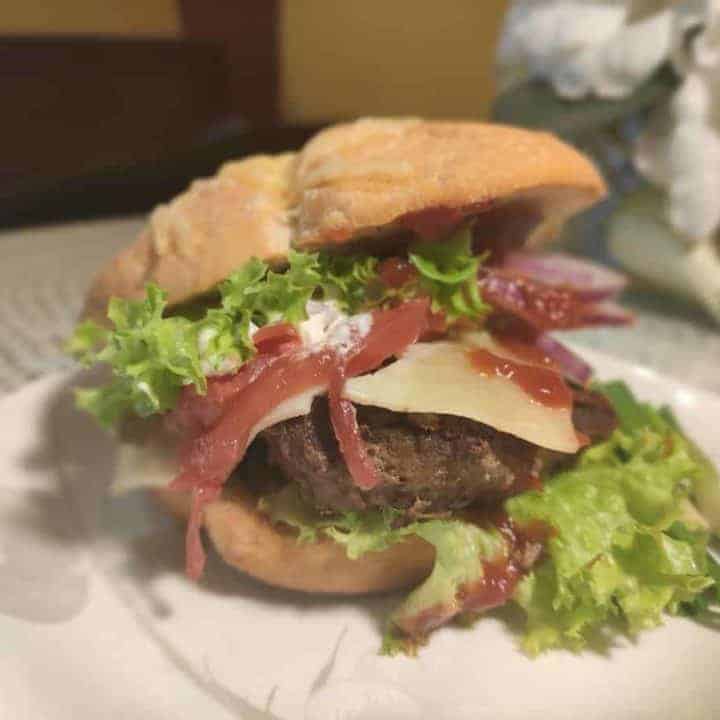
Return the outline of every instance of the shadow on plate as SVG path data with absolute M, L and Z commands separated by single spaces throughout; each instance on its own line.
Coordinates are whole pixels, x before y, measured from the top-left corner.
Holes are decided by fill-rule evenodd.
M 55 492 L 45 491 L 34 493 L 32 508 L 25 513 L 24 521 L 36 534 L 45 535 L 62 544 L 106 546 L 109 540 L 121 541 L 128 552 L 123 568 L 114 567 L 113 571 L 132 577 L 141 587 L 149 587 L 154 579 L 166 574 L 182 575 L 184 567 L 184 527 L 160 509 L 149 494 L 138 490 L 119 496 L 110 495 L 109 489 L 115 470 L 115 445 L 111 435 L 101 429 L 92 418 L 76 409 L 74 403 L 74 388 L 97 385 L 97 373 L 82 371 L 71 376 L 48 400 L 36 446 L 24 457 L 23 464 L 29 469 L 42 471 L 55 479 Z M 217 594 L 250 596 L 266 602 L 320 608 L 324 605 L 334 605 L 342 599 L 337 596 L 319 596 L 271 587 L 239 573 L 221 560 L 206 540 L 209 551 L 204 577 L 197 585 L 198 591 Z M 387 597 L 368 598 L 371 606 L 386 604 Z M 72 514 L 72 525 L 61 517 L 63 507 Z M 158 613 L 167 614 L 172 610 L 157 603 Z
M 112 438 L 89 417 L 74 408 L 74 388 L 96 384 L 97 373 L 83 371 L 73 375 L 47 398 L 36 443 L 22 460 L 23 466 L 50 479 L 47 489 L 26 494 L 29 501 L 17 518 L 30 536 L 42 538 L 53 546 L 90 556 L 93 566 L 103 574 L 144 631 L 151 636 L 171 663 L 233 714 L 249 720 L 277 720 L 270 710 L 275 691 L 270 692 L 262 710 L 212 677 L 208 670 L 202 671 L 167 638 L 160 629 L 161 622 L 171 617 L 176 610 L 158 589 L 158 582 L 169 575 L 182 581 L 184 565 L 184 527 L 161 511 L 147 493 L 136 491 L 123 496 L 110 496 L 109 489 L 115 467 L 115 447 Z M 343 602 L 358 604 L 358 600 L 328 596 L 315 596 L 266 586 L 237 572 L 210 549 L 203 579 L 196 586 L 197 592 L 256 600 L 266 604 L 291 607 L 301 612 L 317 613 Z M 398 601 L 398 595 L 362 598 L 362 605 L 378 628 L 378 648 L 383 620 Z M 311 695 L 322 690 L 330 677 L 339 646 L 348 630 L 338 627 L 338 637 L 312 684 Z M 83 574 L 80 578 L 83 594 L 69 608 L 67 602 L 51 621 L 67 621 L 81 611 L 87 602 L 88 580 Z M 58 597 L 57 589 L 46 574 L 41 587 L 34 587 L 33 592 Z

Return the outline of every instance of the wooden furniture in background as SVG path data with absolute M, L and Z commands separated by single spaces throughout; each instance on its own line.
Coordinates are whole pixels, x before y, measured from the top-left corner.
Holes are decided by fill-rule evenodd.
M 177 0 L 178 37 L 174 37 L 165 0 L 157 8 L 153 27 L 163 27 L 163 33 L 149 38 L 143 29 L 132 34 L 88 34 L 88 27 L 76 36 L 53 36 L 44 25 L 37 37 L 0 36 L 0 222 L 5 225 L 78 216 L 78 188 L 86 192 L 85 214 L 142 209 L 159 201 L 186 184 L 196 171 L 213 172 L 226 157 L 217 156 L 219 147 L 244 153 L 269 149 L 254 144 L 257 139 L 283 150 L 285 136 L 243 135 L 246 128 L 271 128 L 277 126 L 277 3 L 272 0 Z M 58 195 L 74 190 L 65 215 Z M 124 7 L 106 8 L 108 23 Z M 133 186 L 123 186 L 123 177 L 132 178 Z M 137 188 L 143 188 L 147 194 L 141 198 Z
M 214 124 L 229 113 L 226 60 L 221 48 L 207 43 L 171 40 L 67 38 L 41 39 L 8 38 L 0 41 L 0 196 L 35 183 L 56 178 L 77 176 L 98 169 L 152 161 L 206 142 Z
M 278 46 L 280 14 L 279 0 L 178 0 L 183 36 L 189 39 L 215 43 L 224 53 L 229 73 L 228 82 L 229 100 L 234 110 L 255 125 L 271 125 L 279 122 L 278 112 L 280 100 L 278 67 L 281 50 Z
M 493 52 L 507 0 L 461 0 L 448 4 L 418 3 L 414 0 L 364 0 L 358 4 L 333 0 L 130 0 L 97 5 L 96 0 L 68 0 L 66 18 L 42 13 L 46 0 L 29 0 L 10 15 L 0 12 L 0 226 L 142 209 L 168 197 L 197 173 L 211 172 L 231 155 L 287 149 L 285 143 L 307 135 L 312 127 L 360 115 L 413 114 L 452 117 L 484 117 L 493 93 Z M 18 29 L 31 29 L 36 21 L 38 36 L 19 36 Z M 67 32 L 77 25 L 77 35 L 53 35 L 57 30 Z

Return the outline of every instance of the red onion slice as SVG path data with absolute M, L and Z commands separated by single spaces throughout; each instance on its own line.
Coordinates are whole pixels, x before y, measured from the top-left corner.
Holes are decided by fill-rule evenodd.
M 576 354 L 560 342 L 548 334 L 540 334 L 536 340 L 536 346 L 555 362 L 558 367 L 567 378 L 574 381 L 583 386 L 587 384 L 592 376 L 593 372 L 592 367 Z
M 524 251 L 509 252 L 504 258 L 500 268 L 523 274 L 553 286 L 571 289 L 581 300 L 589 302 L 599 301 L 615 296 L 625 288 L 628 280 L 625 276 L 607 267 L 563 253 L 540 253 Z
M 606 301 L 586 306 L 583 312 L 582 317 L 585 325 L 626 325 L 630 324 L 634 321 L 635 315 L 616 303 L 611 301 Z

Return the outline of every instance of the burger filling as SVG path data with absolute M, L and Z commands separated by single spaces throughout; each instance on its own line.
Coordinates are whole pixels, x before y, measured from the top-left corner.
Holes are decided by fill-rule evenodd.
M 286 479 L 297 484 L 303 500 L 323 513 L 332 513 L 388 508 L 402 511 L 404 518 L 412 519 L 446 515 L 474 504 L 492 502 L 540 485 L 542 471 L 565 457 L 483 424 L 461 417 L 428 413 L 397 413 L 374 406 L 356 406 L 356 412 L 362 441 L 380 476 L 380 483 L 367 491 L 354 484 L 332 428 L 327 399 L 315 399 L 309 414 L 274 425 L 259 435 L 267 447 L 269 463 L 280 470 Z M 573 417 L 576 428 L 596 441 L 606 440 L 616 427 L 615 414 L 605 397 L 591 391 L 577 391 Z
M 663 610 L 697 612 L 719 574 L 707 552 L 708 526 L 686 511 L 698 487 L 714 483 L 713 469 L 668 414 L 637 402 L 623 385 L 591 386 L 591 368 L 551 335 L 551 331 L 630 321 L 613 300 L 623 283 L 616 275 L 565 257 L 516 252 L 499 253 L 467 223 L 442 241 L 418 242 L 392 257 L 290 252 L 287 268 L 275 269 L 252 259 L 199 303 L 168 313 L 163 291 L 150 284 L 144 301 L 111 300 L 108 313 L 113 331 L 86 322 L 78 327 L 70 348 L 86 361 L 109 364 L 114 376 L 106 387 L 79 391 L 79 404 L 111 427 L 132 416 L 157 416 L 172 440 L 170 487 L 193 496 L 186 548 L 188 575 L 199 578 L 206 560 L 201 535 L 203 506 L 219 497 L 232 474 L 259 456 L 275 470 L 279 483 L 259 484 L 259 508 L 273 522 L 296 529 L 299 543 L 328 538 L 344 546 L 350 559 L 382 550 L 414 534 L 435 547 L 435 568 L 391 618 L 386 649 L 411 648 L 439 624 L 511 601 L 523 607 L 529 620 L 525 646 L 531 653 L 559 645 L 581 646 L 587 634 L 614 616 L 622 614 L 632 631 L 658 623 Z

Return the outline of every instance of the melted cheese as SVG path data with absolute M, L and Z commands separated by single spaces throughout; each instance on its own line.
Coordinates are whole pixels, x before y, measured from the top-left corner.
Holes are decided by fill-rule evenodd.
M 550 408 L 536 402 L 511 380 L 503 377 L 485 375 L 474 369 L 468 355 L 468 346 L 485 348 L 503 356 L 512 358 L 512 354 L 494 344 L 489 336 L 482 334 L 473 334 L 458 342 L 447 341 L 412 345 L 397 362 L 372 374 L 348 380 L 345 389 L 345 397 L 358 404 L 379 406 L 397 412 L 413 412 L 434 413 L 466 417 L 545 448 L 567 453 L 575 453 L 580 447 L 573 423 L 571 408 Z
M 459 340 L 415 344 L 395 363 L 370 374 L 347 381 L 343 396 L 357 404 L 378 406 L 392 411 L 434 413 L 466 417 L 545 448 L 566 453 L 576 453 L 580 447 L 572 420 L 572 409 L 547 407 L 535 401 L 510 379 L 482 374 L 473 367 L 468 355 L 468 349 L 479 347 L 521 363 L 527 362 L 496 342 L 486 333 L 468 333 Z M 163 441 L 162 434 L 150 431 L 144 443 L 120 442 L 115 478 L 111 488 L 113 492 L 124 492 L 140 487 L 166 487 L 178 472 L 176 450 Z M 251 440 L 264 429 L 286 420 L 308 414 L 314 398 L 325 393 L 325 387 L 315 387 L 280 404 L 251 430 Z

